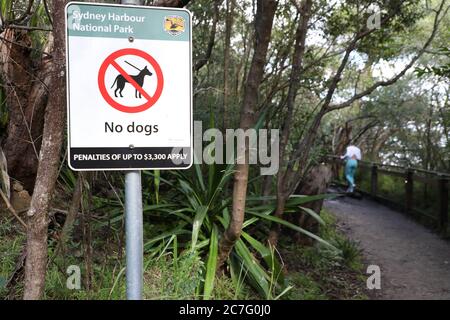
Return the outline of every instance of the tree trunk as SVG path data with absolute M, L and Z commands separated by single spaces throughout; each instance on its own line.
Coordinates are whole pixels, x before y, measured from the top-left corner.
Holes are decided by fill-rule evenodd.
M 213 17 L 211 29 L 208 42 L 207 47 L 205 52 L 201 58 L 199 58 L 194 67 L 194 71 L 197 72 L 204 66 L 207 64 L 212 54 L 213 48 L 214 48 L 216 35 L 217 25 L 219 18 L 219 7 L 221 4 L 223 0 L 214 0 L 213 12 Z
M 330 165 L 319 164 L 311 169 L 304 181 L 300 184 L 295 193 L 301 195 L 314 195 L 326 193 L 332 178 L 332 170 Z M 294 215 L 296 221 L 293 222 L 304 229 L 317 235 L 319 224 L 316 220 L 306 213 L 300 211 L 299 215 Z M 322 200 L 318 200 L 304 204 L 303 206 L 311 209 L 318 214 L 321 212 L 323 203 L 323 198 Z M 313 239 L 300 233 L 296 232 L 295 237 L 298 243 L 304 245 L 313 245 Z
M 293 63 L 291 72 L 287 101 L 287 111 L 282 130 L 280 145 L 280 163 L 284 163 L 284 157 L 290 134 L 291 122 L 292 124 L 295 101 L 299 87 L 300 76 L 305 49 L 306 36 L 308 29 L 308 24 L 311 12 L 312 0 L 304 0 L 301 5 L 300 10 L 301 18 L 299 21 L 296 32 L 296 37 L 294 51 L 292 59 Z M 283 172 L 279 172 L 277 178 L 277 205 L 275 213 L 275 216 L 281 217 L 285 207 L 285 202 L 289 194 L 286 189 L 285 184 L 285 176 Z M 279 224 L 274 224 L 269 234 L 268 240 L 271 245 L 276 246 L 278 235 L 280 228 Z
M 93 185 L 92 173 L 86 174 L 85 179 L 82 179 L 87 188 L 84 189 L 84 199 L 81 200 L 82 206 L 81 222 L 83 231 L 83 249 L 84 253 L 85 275 L 85 290 L 91 290 L 92 283 L 93 277 L 93 266 L 92 258 L 93 254 L 92 241 L 91 214 L 92 193 L 91 189 Z
M 33 189 L 38 165 L 38 155 L 40 148 L 43 128 L 45 108 L 47 101 L 51 63 L 49 57 L 44 55 L 38 72 L 33 68 L 32 51 L 28 47 L 31 42 L 29 34 L 24 30 L 6 29 L 2 35 L 4 39 L 0 45 L 0 59 L 1 73 L 7 99 L 6 103 L 8 107 L 9 120 L 6 134 L 3 138 L 2 146 L 8 165 L 8 172 L 11 177 L 19 181 L 30 194 Z M 44 51 L 50 50 L 52 44 L 51 37 Z
M 67 1 L 59 0 L 54 3 L 52 16 L 54 25 L 59 27 L 54 29 L 54 45 L 52 53 L 52 69 L 50 87 L 50 97 L 46 108 L 42 147 L 40 152 L 37 176 L 30 208 L 28 212 L 27 249 L 27 255 L 25 269 L 25 276 L 24 299 L 29 300 L 40 299 L 44 293 L 47 255 L 47 243 L 48 211 L 58 173 L 58 169 L 61 147 L 63 141 L 64 121 L 66 101 L 65 78 L 65 59 L 64 6 Z
M 255 18 L 255 32 L 254 53 L 245 88 L 243 107 L 241 112 L 240 127 L 245 130 L 250 128 L 254 125 L 256 108 L 258 104 L 258 90 L 262 80 L 266 61 L 266 57 L 271 36 L 273 22 L 275 13 L 277 6 L 277 1 L 273 0 L 258 0 L 257 5 L 257 10 Z M 236 241 L 239 239 L 242 229 L 244 218 L 249 167 L 248 160 L 248 141 L 246 141 L 245 146 L 238 151 L 238 157 L 245 156 L 245 163 L 237 165 L 234 177 L 233 200 L 232 213 L 231 220 L 220 242 L 218 264 L 221 269 Z
M 82 190 L 83 176 L 82 172 L 79 172 L 75 184 L 72 196 L 72 200 L 65 219 L 64 224 L 60 233 L 58 245 L 54 251 L 53 260 L 60 251 L 65 260 L 66 247 L 66 243 L 71 236 L 72 230 L 79 211 L 81 205 L 82 195 Z
M 235 0 L 226 0 L 226 5 L 225 38 L 224 51 L 223 78 L 224 82 L 223 99 L 223 125 L 224 129 L 228 128 L 229 124 L 228 116 L 229 114 L 229 96 L 230 86 L 229 75 L 231 74 L 230 65 L 230 53 L 231 33 L 232 29 Z

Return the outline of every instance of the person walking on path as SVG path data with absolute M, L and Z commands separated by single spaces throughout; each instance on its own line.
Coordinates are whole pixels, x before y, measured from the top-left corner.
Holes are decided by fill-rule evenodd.
M 345 177 L 348 183 L 348 188 L 346 192 L 349 193 L 353 193 L 356 185 L 355 184 L 355 175 L 358 164 L 358 160 L 361 160 L 361 151 L 358 147 L 351 145 L 347 147 L 345 155 L 341 156 L 342 157 L 340 158 L 345 160 Z

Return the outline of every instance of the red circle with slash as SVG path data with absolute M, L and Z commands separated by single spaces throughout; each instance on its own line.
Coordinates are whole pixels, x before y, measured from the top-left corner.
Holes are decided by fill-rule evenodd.
M 148 109 L 155 104 L 160 97 L 164 86 L 164 80 L 162 71 L 157 61 L 150 55 L 142 50 L 131 48 L 126 48 L 114 52 L 107 57 L 102 64 L 99 70 L 98 79 L 98 86 L 103 97 L 108 104 L 117 110 L 128 113 L 136 113 L 144 111 Z M 133 55 L 145 59 L 154 69 L 157 79 L 157 86 L 154 95 L 150 96 L 143 88 L 120 67 L 116 61 L 119 58 L 126 55 Z M 105 85 L 105 78 L 106 70 L 111 66 L 114 68 L 139 92 L 146 100 L 144 104 L 136 106 L 127 106 L 116 101 L 112 97 L 108 92 Z

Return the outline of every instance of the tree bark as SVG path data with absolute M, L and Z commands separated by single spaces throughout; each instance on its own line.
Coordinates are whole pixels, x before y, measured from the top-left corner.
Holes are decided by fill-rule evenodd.
M 305 44 L 308 28 L 308 24 L 310 17 L 312 4 L 312 0 L 304 0 L 300 7 L 301 18 L 300 18 L 296 32 L 296 37 L 294 51 L 292 59 L 292 67 L 286 105 L 287 103 L 287 111 L 282 130 L 280 145 L 280 162 L 284 163 L 284 157 L 290 134 L 290 130 L 292 122 L 295 100 L 299 87 L 300 77 L 305 49 Z M 281 171 L 277 177 L 277 205 L 275 213 L 275 216 L 281 217 L 284 210 L 284 205 L 288 195 L 285 189 L 285 177 Z M 271 245 L 276 246 L 278 235 L 280 228 L 279 224 L 274 224 L 269 234 L 268 240 Z
M 258 0 L 257 5 L 257 10 L 255 18 L 255 32 L 254 53 L 245 88 L 243 104 L 240 120 L 240 128 L 245 130 L 250 128 L 254 125 L 256 108 L 258 104 L 258 89 L 262 81 L 268 48 L 271 36 L 273 21 L 278 2 L 274 0 Z M 249 167 L 248 160 L 248 141 L 246 141 L 245 146 L 238 151 L 238 157 L 245 156 L 245 163 L 236 165 L 236 172 L 234 177 L 232 215 L 229 225 L 220 241 L 218 263 L 220 269 L 222 268 L 232 249 L 236 241 L 239 239 L 242 229 L 244 218 Z
M 83 176 L 82 172 L 79 172 L 75 184 L 73 192 L 72 197 L 71 203 L 68 210 L 64 224 L 60 233 L 59 240 L 57 247 L 55 248 L 53 256 L 49 263 L 51 263 L 58 253 L 61 252 L 62 256 L 65 257 L 66 249 L 66 243 L 71 236 L 72 230 L 79 211 L 81 205 L 82 195 L 82 190 Z
M 89 173 L 81 177 L 85 177 L 84 182 L 87 187 L 88 188 L 84 188 L 85 194 L 85 199 L 81 199 L 81 209 L 82 207 L 81 221 L 83 232 L 83 247 L 84 253 L 85 275 L 85 286 L 86 290 L 90 290 L 92 285 L 93 275 L 93 263 L 92 259 L 93 255 L 92 240 L 91 215 L 92 191 L 93 182 L 92 175 L 93 174 Z
M 27 214 L 28 218 L 27 243 L 27 255 L 25 269 L 24 300 L 39 300 L 43 295 L 45 287 L 45 282 L 47 255 L 48 210 L 58 174 L 58 167 L 63 139 L 64 123 L 66 101 L 65 78 L 65 47 L 64 24 L 64 8 L 66 1 L 59 0 L 54 3 L 52 16 L 54 24 L 61 27 L 54 29 L 54 44 L 52 52 L 52 63 L 49 101 L 46 108 L 43 137 L 43 141 L 39 157 L 39 163 L 36 181 L 30 208 Z
M 219 7 L 223 0 L 214 0 L 214 10 L 212 24 L 208 42 L 206 50 L 203 56 L 197 62 L 194 67 L 194 71 L 197 72 L 204 66 L 207 64 L 212 54 L 213 49 L 215 44 L 215 40 L 218 20 L 219 20 Z
M 308 175 L 302 183 L 296 190 L 295 194 L 304 195 L 312 195 L 323 194 L 327 192 L 327 189 L 332 179 L 332 170 L 330 165 L 320 164 L 311 169 L 308 174 Z M 317 221 L 308 214 L 301 211 L 298 215 L 294 215 L 295 219 L 294 223 L 306 230 L 315 234 L 317 234 L 319 230 L 319 225 Z M 304 204 L 303 207 L 309 208 L 313 210 L 318 214 L 320 214 L 323 203 L 323 199 Z M 295 232 L 295 238 L 298 243 L 304 245 L 313 245 L 313 239 L 297 232 Z
M 21 182 L 26 190 L 31 193 L 33 189 L 38 165 L 38 155 L 40 148 L 43 128 L 45 108 L 47 101 L 51 62 L 48 56 L 43 56 L 38 71 L 33 67 L 32 51 L 29 47 L 31 40 L 27 30 L 20 30 L 6 29 L 2 35 L 4 39 L 0 45 L 0 59 L 1 73 L 7 99 L 6 103 L 8 107 L 9 119 L 6 134 L 3 138 L 2 146 L 8 165 L 8 172 L 11 177 Z M 51 36 L 44 51 L 48 50 L 52 45 Z
M 229 102 L 229 96 L 230 86 L 229 75 L 231 74 L 230 65 L 230 54 L 231 34 L 233 23 L 233 16 L 234 12 L 235 0 L 226 0 L 226 6 L 225 37 L 224 52 L 223 75 L 224 84 L 223 97 L 223 125 L 224 129 L 228 128 L 229 122 L 228 118 L 229 110 L 228 106 Z

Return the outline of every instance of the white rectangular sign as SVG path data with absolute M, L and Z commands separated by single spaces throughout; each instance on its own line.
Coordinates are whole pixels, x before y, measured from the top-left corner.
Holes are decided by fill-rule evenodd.
M 74 170 L 106 170 L 169 169 L 188 168 L 192 163 L 192 97 L 191 16 L 188 10 L 181 9 L 71 2 L 66 7 L 66 46 L 69 166 Z

